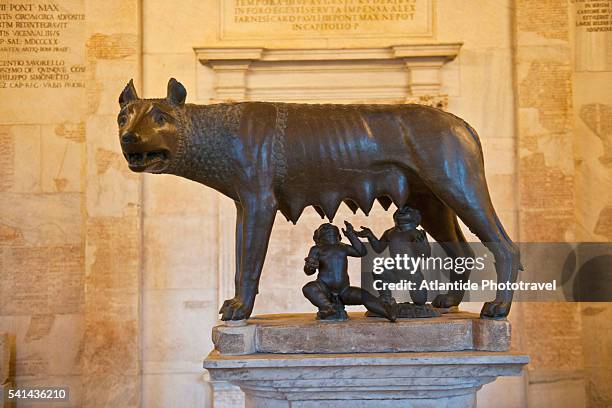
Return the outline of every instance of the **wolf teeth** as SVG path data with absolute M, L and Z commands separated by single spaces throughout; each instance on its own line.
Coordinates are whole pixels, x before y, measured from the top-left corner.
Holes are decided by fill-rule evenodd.
M 134 153 L 124 154 L 124 156 L 130 163 L 135 164 L 143 164 L 157 159 L 161 159 L 163 160 L 167 159 L 167 152 L 163 151 L 152 151 L 154 152 Z
M 130 162 L 138 163 L 142 162 L 145 158 L 145 154 L 139 153 L 132 153 L 128 155 Z

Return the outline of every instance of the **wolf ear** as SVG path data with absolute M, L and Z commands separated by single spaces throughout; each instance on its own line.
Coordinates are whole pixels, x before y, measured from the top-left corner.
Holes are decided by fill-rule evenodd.
M 120 107 L 122 108 L 130 102 L 138 99 L 138 96 L 135 88 L 133 82 L 132 78 L 124 89 L 120 95 L 119 100 Z
M 167 95 L 166 99 L 171 103 L 175 105 L 181 105 L 185 103 L 186 96 L 187 94 L 186 90 L 183 85 L 174 78 L 171 78 L 168 83 L 167 90 Z

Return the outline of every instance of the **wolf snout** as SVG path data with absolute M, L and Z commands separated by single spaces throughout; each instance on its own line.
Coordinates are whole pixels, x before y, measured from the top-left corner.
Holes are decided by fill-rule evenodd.
M 123 134 L 120 139 L 122 144 L 127 145 L 137 143 L 141 140 L 139 138 L 135 133 L 131 132 L 126 132 L 128 133 Z

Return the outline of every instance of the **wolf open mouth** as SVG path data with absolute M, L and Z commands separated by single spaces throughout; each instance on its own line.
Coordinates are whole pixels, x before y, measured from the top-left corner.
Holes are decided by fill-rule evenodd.
M 158 162 L 163 162 L 168 160 L 169 154 L 168 150 L 159 150 L 157 151 L 146 152 L 138 153 L 124 153 L 124 156 L 128 162 L 130 166 L 134 168 L 144 168 L 152 165 Z

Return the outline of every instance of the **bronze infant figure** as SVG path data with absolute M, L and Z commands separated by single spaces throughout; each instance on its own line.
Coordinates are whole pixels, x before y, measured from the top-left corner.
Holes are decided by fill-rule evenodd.
M 358 287 L 350 286 L 348 271 L 348 256 L 357 257 L 363 257 L 368 253 L 364 244 L 358 238 L 352 225 L 345 221 L 346 229 L 342 232 L 350 240 L 350 245 L 342 243 L 338 227 L 328 223 L 322 224 L 315 232 L 314 236 L 315 246 L 311 247 L 305 261 L 304 272 L 308 275 L 313 275 L 318 270 L 318 276 L 316 280 L 308 283 L 303 287 L 303 294 L 311 303 L 319 308 L 316 319 L 323 320 L 346 320 L 347 316 L 343 305 L 364 305 L 367 310 L 378 316 L 382 316 L 393 322 L 396 318 L 398 310 L 397 304 L 392 302 L 387 303 L 363 289 Z
M 247 319 L 252 311 L 276 211 L 295 223 L 306 206 L 313 206 L 322 217 L 333 219 L 342 201 L 355 213 L 359 207 L 367 216 L 376 198 L 386 210 L 393 204 L 399 208 L 408 205 L 421 212 L 423 228 L 453 257 L 473 256 L 460 229 L 457 217 L 461 219 L 495 255 L 498 282 L 515 282 L 520 265 L 518 248 L 509 238 L 493 208 L 485 180 L 482 149 L 476 132 L 463 120 L 451 114 L 431 107 L 412 104 L 386 105 L 321 105 L 251 102 L 204 105 L 185 104 L 186 90 L 178 81 L 170 78 L 165 99 L 140 99 L 131 80 L 119 97 L 120 111 L 118 118 L 120 144 L 130 169 L 136 172 L 167 173 L 185 177 L 213 188 L 235 201 L 237 213 L 235 297 L 225 301 L 220 311 L 223 320 Z M 509 314 L 513 291 L 499 290 L 494 301 L 484 303 L 481 317 L 502 318 Z M 435 298 L 433 306 L 448 307 L 460 304 L 463 295 L 462 291 L 453 291 Z M 470 274 L 451 273 L 452 281 L 465 281 Z
M 379 239 L 374 234 L 369 228 L 361 226 L 361 231 L 355 233 L 358 237 L 367 238 L 375 253 L 382 253 L 385 249 L 389 248 L 389 253 L 391 257 L 409 253 L 410 256 L 416 257 L 423 256 L 426 258 L 431 255 L 431 249 L 424 231 L 417 228 L 422 220 L 419 211 L 406 206 L 397 209 L 393 215 L 394 223 L 394 227 L 387 229 Z M 405 276 L 411 281 L 415 283 L 415 287 L 419 289 L 410 290 L 410 295 L 412 302 L 416 305 L 424 305 L 427 301 L 427 289 L 420 289 L 424 277 L 422 271 L 418 268 Z M 383 289 L 378 291 L 382 300 L 388 304 L 394 301 L 390 290 Z

